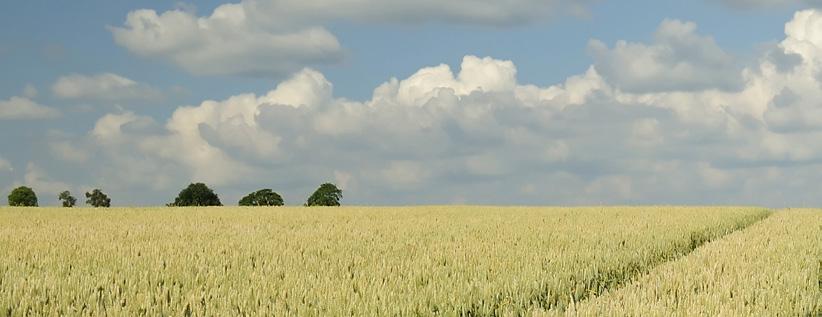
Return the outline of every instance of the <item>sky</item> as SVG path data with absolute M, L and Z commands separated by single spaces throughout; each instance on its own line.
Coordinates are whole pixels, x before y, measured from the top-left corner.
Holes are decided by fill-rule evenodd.
M 777 0 L 615 1 L 611 0 L 417 1 L 383 0 L 264 0 L 176 2 L 172 1 L 33 1 L 0 3 L 0 191 L 26 185 L 37 191 L 41 205 L 56 205 L 58 193 L 68 189 L 76 196 L 99 187 L 119 206 L 150 206 L 167 204 L 190 182 L 205 182 L 230 206 L 245 194 L 264 187 L 278 191 L 289 205 L 301 205 L 319 184 L 332 181 L 344 190 L 343 205 L 461 204 L 534 205 L 663 204 L 798 206 L 822 206 L 822 89 L 822 1 Z

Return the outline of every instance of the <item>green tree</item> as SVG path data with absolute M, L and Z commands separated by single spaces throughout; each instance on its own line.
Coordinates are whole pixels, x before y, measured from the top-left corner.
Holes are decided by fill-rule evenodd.
M 222 206 L 217 194 L 203 183 L 193 183 L 180 192 L 173 203 L 167 205 L 169 206 Z
M 329 183 L 324 183 L 310 196 L 304 206 L 340 206 L 340 200 L 342 197 L 342 190 L 338 188 L 333 184 Z
M 110 207 L 111 199 L 99 189 L 95 189 L 91 192 L 86 192 L 85 195 L 87 199 L 85 203 L 94 207 Z
M 25 186 L 21 186 L 14 189 L 8 196 L 8 204 L 11 206 L 38 207 L 38 201 L 37 197 L 35 193 L 31 188 Z
M 277 193 L 269 189 L 262 189 L 255 192 L 249 194 L 242 198 L 239 202 L 239 206 L 283 206 L 284 204 L 283 198 Z
M 67 208 L 74 207 L 76 203 L 76 198 L 71 195 L 69 191 L 65 191 L 61 193 L 60 193 L 58 197 L 59 200 L 62 201 L 62 206 Z

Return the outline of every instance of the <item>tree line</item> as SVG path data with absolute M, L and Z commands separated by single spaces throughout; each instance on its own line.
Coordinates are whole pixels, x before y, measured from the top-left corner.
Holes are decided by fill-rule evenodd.
M 218 196 L 213 190 L 203 183 L 192 183 L 179 192 L 173 202 L 166 204 L 166 206 L 173 207 L 196 206 L 223 206 Z M 340 201 L 343 197 L 342 190 L 332 183 L 323 183 L 306 201 L 303 206 L 340 206 Z M 284 206 L 283 197 L 271 189 L 260 189 L 245 196 L 237 202 L 239 206 Z M 38 207 L 38 198 L 32 187 L 20 186 L 11 191 L 8 197 L 8 206 Z M 86 204 L 96 208 L 111 206 L 111 199 L 99 189 L 95 189 L 90 192 L 85 192 Z M 67 190 L 57 195 L 63 207 L 74 207 L 78 200 Z

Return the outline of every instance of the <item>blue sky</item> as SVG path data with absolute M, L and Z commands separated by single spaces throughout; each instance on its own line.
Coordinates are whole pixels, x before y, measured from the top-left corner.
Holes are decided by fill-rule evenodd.
M 82 2 L 25 1 L 0 4 L 0 103 L 0 189 L 28 184 L 43 194 L 42 203 L 55 205 L 58 187 L 78 193 L 97 186 L 112 193 L 114 204 L 155 205 L 169 201 L 178 189 L 191 181 L 210 181 L 229 204 L 251 189 L 269 187 L 284 193 L 288 203 L 299 204 L 319 182 L 330 180 L 344 185 L 349 204 L 459 203 L 522 204 L 659 203 L 819 204 L 805 178 L 778 191 L 776 181 L 751 182 L 751 177 L 771 173 L 775 179 L 817 171 L 816 92 L 812 85 L 819 68 L 813 30 L 786 35 L 786 24 L 807 13 L 795 28 L 817 26 L 814 1 L 580 1 L 575 4 L 521 0 L 509 4 L 464 0 L 443 8 L 435 2 L 307 1 L 246 1 L 230 6 L 226 2 L 114 1 Z M 773 75 L 766 70 L 800 55 L 798 67 Z M 126 20 L 130 14 L 147 19 L 159 17 L 142 29 Z M 180 24 L 198 19 L 205 28 L 193 29 Z M 235 96 L 251 93 L 258 99 L 240 102 Z M 638 166 L 658 166 L 658 172 L 644 171 Z M 384 85 L 389 95 L 373 93 Z M 263 99 L 280 85 L 280 92 Z M 447 73 L 435 66 L 448 64 Z
M 739 10 L 711 1 L 678 2 L 672 1 L 603 1 L 591 6 L 588 17 L 562 17 L 510 27 L 468 26 L 443 23 L 430 23 L 423 25 L 366 25 L 359 23 L 339 23 L 331 27 L 348 52 L 345 62 L 320 68 L 336 85 L 336 90 L 340 95 L 358 99 L 368 98 L 374 86 L 391 77 L 403 77 L 411 74 L 422 66 L 443 63 L 458 65 L 463 55 L 470 54 L 516 60 L 521 70 L 520 78 L 526 82 L 545 85 L 556 83 L 590 65 L 590 58 L 585 53 L 586 42 L 593 37 L 610 43 L 620 39 L 646 41 L 663 18 L 672 18 L 694 21 L 728 50 L 743 54 L 751 54 L 760 44 L 779 40 L 783 35 L 782 27 L 793 13 L 796 6 L 788 6 L 765 10 Z M 5 96 L 17 94 L 28 82 L 42 87 L 50 85 L 56 77 L 69 73 L 107 72 L 126 73 L 132 78 L 165 86 L 184 84 L 193 94 L 189 102 L 225 97 L 240 92 L 269 90 L 278 80 L 267 78 L 206 77 L 192 76 L 157 61 L 138 58 L 115 44 L 106 26 L 121 26 L 127 13 L 136 9 L 147 8 L 164 11 L 180 7 L 181 3 L 169 1 L 143 1 L 138 4 L 127 1 L 70 2 L 35 1 L 4 3 L 0 16 L 7 26 L 0 33 L 3 43 L 2 67 L 7 70 L 0 79 L 0 93 Z M 208 14 L 223 1 L 201 1 L 196 4 L 198 14 Z

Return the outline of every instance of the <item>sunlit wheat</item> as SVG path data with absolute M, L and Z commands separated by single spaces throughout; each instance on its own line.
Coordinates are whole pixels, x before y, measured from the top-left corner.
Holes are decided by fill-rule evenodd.
M 737 232 L 698 249 L 692 254 L 677 261 L 665 263 L 631 285 L 582 303 L 574 309 L 567 311 L 567 315 L 598 316 L 606 315 L 623 316 L 630 315 L 639 316 L 822 316 L 822 272 L 820 266 L 822 259 L 822 210 L 796 210 L 778 212 L 769 218 L 743 231 Z
M 113 208 L 109 210 L 1 208 L 0 220 L 0 315 L 246 315 L 494 315 L 526 312 L 532 309 L 563 309 L 637 277 L 661 263 L 684 255 L 700 244 L 746 226 L 770 214 L 762 208 L 665 207 L 518 208 L 433 206 L 429 207 L 265 208 Z M 818 251 L 819 242 L 805 242 L 802 247 Z M 797 233 L 800 239 L 807 239 L 812 230 Z M 753 239 L 767 239 L 764 232 Z M 734 252 L 753 252 L 738 247 Z M 803 221 L 785 219 L 798 225 Z

